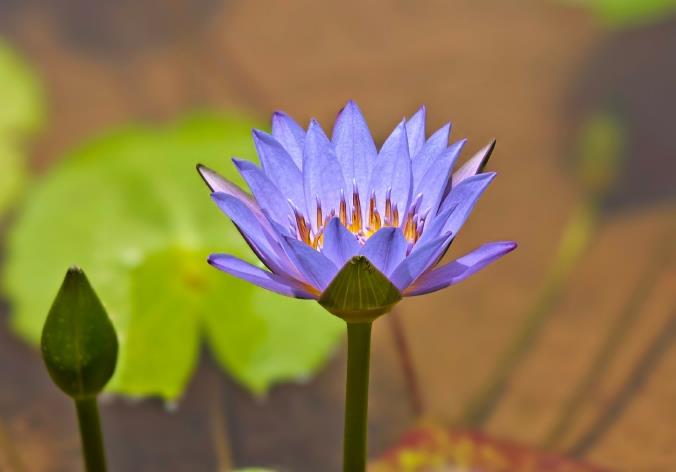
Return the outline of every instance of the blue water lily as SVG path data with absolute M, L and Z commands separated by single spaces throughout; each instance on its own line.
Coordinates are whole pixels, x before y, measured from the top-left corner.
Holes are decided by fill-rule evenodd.
M 227 254 L 214 254 L 209 257 L 209 263 L 220 270 L 269 290 L 291 297 L 321 300 L 329 286 L 338 284 L 339 274 L 359 262 L 370 265 L 370 273 L 391 286 L 388 307 L 403 297 L 426 294 L 460 282 L 514 249 L 517 245 L 513 241 L 490 242 L 451 262 L 440 265 L 441 260 L 482 194 L 493 180 L 496 173 L 482 171 L 495 146 L 493 141 L 452 172 L 465 143 L 464 139 L 449 145 L 450 125 L 446 125 L 427 138 L 425 127 L 425 107 L 420 108 L 410 119 L 402 119 L 378 151 L 360 108 L 351 100 L 339 113 L 330 140 L 316 120 L 312 120 L 306 131 L 285 113 L 277 112 L 272 117 L 272 134 L 254 129 L 253 137 L 262 167 L 248 161 L 234 159 L 234 163 L 249 187 L 251 195 L 206 166 L 197 167 L 212 192 L 212 199 L 232 221 L 265 267 L 261 268 Z M 344 287 L 345 304 L 357 295 Z M 334 305 L 330 311 L 341 313 Z

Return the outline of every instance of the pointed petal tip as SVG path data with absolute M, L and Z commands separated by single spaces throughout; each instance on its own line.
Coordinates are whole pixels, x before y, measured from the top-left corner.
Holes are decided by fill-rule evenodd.
M 221 255 L 222 254 L 209 254 L 211 255 L 207 256 L 207 263 L 210 265 L 214 266 L 215 260 L 217 257 Z
M 254 141 L 258 141 L 266 143 L 278 143 L 275 137 L 269 133 L 265 131 L 255 128 L 251 130 Z
M 202 178 L 204 178 L 204 174 L 208 172 L 214 172 L 213 170 L 206 166 L 200 163 L 197 163 L 195 168 Z
M 248 167 L 249 169 L 251 166 L 255 167 L 254 163 L 245 159 L 235 158 L 233 156 L 232 160 L 233 164 L 237 167 L 238 171 Z
M 349 99 L 341 110 L 342 111 L 344 111 L 350 109 L 359 108 L 358 105 L 354 99 Z
M 481 161 L 478 168 L 478 172 L 482 172 L 489 160 L 491 156 L 495 149 L 497 142 L 495 138 L 492 138 L 490 142 L 484 148 L 481 152 L 483 152 L 484 156 Z
M 481 176 L 484 178 L 488 179 L 492 182 L 495 178 L 497 176 L 497 172 L 493 171 L 489 171 L 491 172 L 486 172 L 478 174 L 477 175 L 477 176 Z
M 310 120 L 308 128 L 308 135 L 311 131 L 315 131 L 320 130 L 323 134 L 323 129 L 321 125 L 317 119 L 313 117 Z
M 416 111 L 413 116 L 417 115 L 418 114 L 425 114 L 427 108 L 425 104 L 422 104 Z
M 211 191 L 214 192 L 216 187 L 214 182 L 219 179 L 225 180 L 222 176 L 212 169 L 200 163 L 196 164 L 196 170 L 204 182 Z

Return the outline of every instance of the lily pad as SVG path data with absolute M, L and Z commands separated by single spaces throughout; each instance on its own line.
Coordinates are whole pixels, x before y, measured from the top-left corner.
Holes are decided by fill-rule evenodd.
M 35 184 L 8 238 L 4 285 L 13 305 L 12 327 L 30 342 L 37 342 L 41 328 L 64 269 L 74 263 L 86 270 L 118 332 L 121 347 L 118 368 L 107 390 L 135 396 L 159 395 L 171 401 L 181 395 L 196 363 L 201 343 L 204 339 L 225 370 L 253 392 L 262 393 L 276 382 L 308 378 L 327 360 L 344 330 L 339 321 L 326 314 L 316 302 L 289 300 L 238 281 L 207 266 L 206 257 L 213 252 L 227 252 L 254 262 L 255 258 L 233 225 L 217 209 L 193 166 L 200 160 L 238 181 L 228 156 L 254 157 L 249 130 L 257 124 L 240 116 L 198 115 L 162 128 L 135 126 L 96 139 L 67 156 L 53 172 Z

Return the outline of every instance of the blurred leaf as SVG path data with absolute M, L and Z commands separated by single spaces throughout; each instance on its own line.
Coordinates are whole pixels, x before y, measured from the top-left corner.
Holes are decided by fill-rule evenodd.
M 588 7 L 595 11 L 604 21 L 613 26 L 627 26 L 643 24 L 658 20 L 663 17 L 672 14 L 676 9 L 676 0 L 562 0 L 568 3 L 572 3 Z
M 22 135 L 34 131 L 42 122 L 44 111 L 42 91 L 38 81 L 29 68 L 18 55 L 9 48 L 7 44 L 0 40 L 0 105 L 0 135 Z
M 26 177 L 25 156 L 21 150 L 23 141 L 29 133 L 35 131 L 42 122 L 44 111 L 42 91 L 37 79 L 29 68 L 4 42 L 0 41 L 0 215 L 9 206 L 17 195 Z
M 209 199 L 208 191 L 193 168 L 197 160 L 223 171 L 226 176 L 240 181 L 226 156 L 253 157 L 250 130 L 255 124 L 246 120 L 202 115 L 159 130 L 139 127 L 124 130 L 93 141 L 68 157 L 53 173 L 34 186 L 22 214 L 9 234 L 4 284 L 13 302 L 13 328 L 25 338 L 35 342 L 64 267 L 76 263 L 85 268 L 107 308 L 120 337 L 120 362 L 108 390 L 133 395 L 158 395 L 174 400 L 183 390 L 197 359 L 201 328 L 218 360 L 236 379 L 255 392 L 264 392 L 271 383 L 310 376 L 325 361 L 343 332 L 340 322 L 327 314 L 316 303 L 291 300 L 260 290 L 214 270 L 205 263 L 210 252 L 225 252 L 255 260 L 236 229 Z
M 116 380 L 126 394 L 140 396 L 153 391 L 165 398 L 175 398 L 180 395 L 197 361 L 200 335 L 199 330 L 200 302 L 203 295 L 203 284 L 199 278 L 209 278 L 202 266 L 206 266 L 198 255 L 171 248 L 165 251 L 148 255 L 142 264 L 131 272 L 131 315 L 129 319 L 123 361 L 123 366 Z
M 327 356 L 332 353 L 336 343 L 344 331 L 344 324 L 324 311 L 316 302 L 282 297 L 269 292 L 250 288 L 247 283 L 239 280 L 230 280 L 229 291 L 213 290 L 205 316 L 206 332 L 216 358 L 255 392 L 263 392 L 269 382 L 287 379 L 306 380 L 324 363 Z M 239 308 L 242 304 L 249 306 L 257 316 L 243 316 Z
M 624 140 L 625 132 L 625 127 L 619 115 L 610 112 L 602 109 L 583 120 L 578 139 L 578 151 L 576 155 L 578 177 L 585 191 L 592 195 L 602 196 L 608 193 L 616 183 L 622 168 L 625 144 Z
M 23 154 L 18 149 L 18 147 L 11 144 L 8 139 L 4 139 L 0 134 L 0 216 L 4 211 L 14 200 L 26 179 L 26 173 Z

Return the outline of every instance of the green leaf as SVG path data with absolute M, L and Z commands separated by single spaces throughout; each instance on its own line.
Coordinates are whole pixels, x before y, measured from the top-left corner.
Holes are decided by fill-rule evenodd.
M 210 295 L 209 306 L 214 307 L 205 313 L 205 331 L 217 359 L 254 392 L 263 394 L 269 383 L 290 379 L 301 381 L 309 379 L 335 349 L 335 340 L 340 338 L 344 330 L 343 323 L 327 314 L 316 302 L 283 297 L 267 291 L 249 289 L 246 282 L 229 279 L 226 291 L 224 286 L 213 290 Z M 256 313 L 255 317 L 240 312 L 238 306 L 245 303 Z
M 181 394 L 182 387 L 188 380 L 197 360 L 200 336 L 199 328 L 200 304 L 203 295 L 204 279 L 210 274 L 203 274 L 208 268 L 198 256 L 178 249 L 169 248 L 165 251 L 148 255 L 142 264 L 133 270 L 131 276 L 131 314 L 127 328 L 127 336 L 121 370 L 116 380 L 116 385 L 122 385 L 125 394 L 139 396 L 153 391 L 165 398 L 175 398 Z
M 22 150 L 25 138 L 37 129 L 43 120 L 44 110 L 44 102 L 42 90 L 37 79 L 23 60 L 2 41 L 0 41 L 0 215 L 14 202 L 26 179 L 25 155 Z
M 50 310 L 43 329 L 41 345 L 43 358 L 52 379 L 65 393 L 74 398 L 80 399 L 94 396 L 100 392 L 114 373 L 117 360 L 118 343 L 115 331 L 101 303 L 82 270 L 78 268 L 71 268 L 67 272 L 62 285 Z
M 363 256 L 356 256 L 345 265 L 322 294 L 319 302 L 326 310 L 348 322 L 365 322 L 372 321 L 382 314 L 389 312 L 394 305 L 401 300 L 402 296 L 398 289 L 376 268 Z
M 19 151 L 18 147 L 10 143 L 8 139 L 4 139 L 0 134 L 0 216 L 8 206 L 12 204 L 26 180 L 26 172 L 23 154 Z
M 209 192 L 193 168 L 197 160 L 222 171 L 226 177 L 241 182 L 227 156 L 254 157 L 249 130 L 257 124 L 238 117 L 199 115 L 160 129 L 133 126 L 93 141 L 68 156 L 58 168 L 31 189 L 31 194 L 8 237 L 4 284 L 13 304 L 12 326 L 21 336 L 35 343 L 63 267 L 75 263 L 85 268 L 94 281 L 121 339 L 119 366 L 107 390 L 132 395 L 160 395 L 169 400 L 177 398 L 185 387 L 196 361 L 202 331 L 217 359 L 234 378 L 255 392 L 263 392 L 273 383 L 309 376 L 324 363 L 341 337 L 342 326 L 313 302 L 289 300 L 246 284 L 207 266 L 206 257 L 213 252 L 226 252 L 255 262 L 250 250 L 229 220 L 210 201 Z
M 42 89 L 36 77 L 20 56 L 13 51 L 5 42 L 0 40 L 0 136 L 5 135 L 22 136 L 34 131 L 41 125 L 44 115 L 44 102 Z
M 572 3 L 584 6 L 590 8 L 608 24 L 615 27 L 634 26 L 653 22 L 671 14 L 676 10 L 676 0 L 562 0 L 568 3 Z

